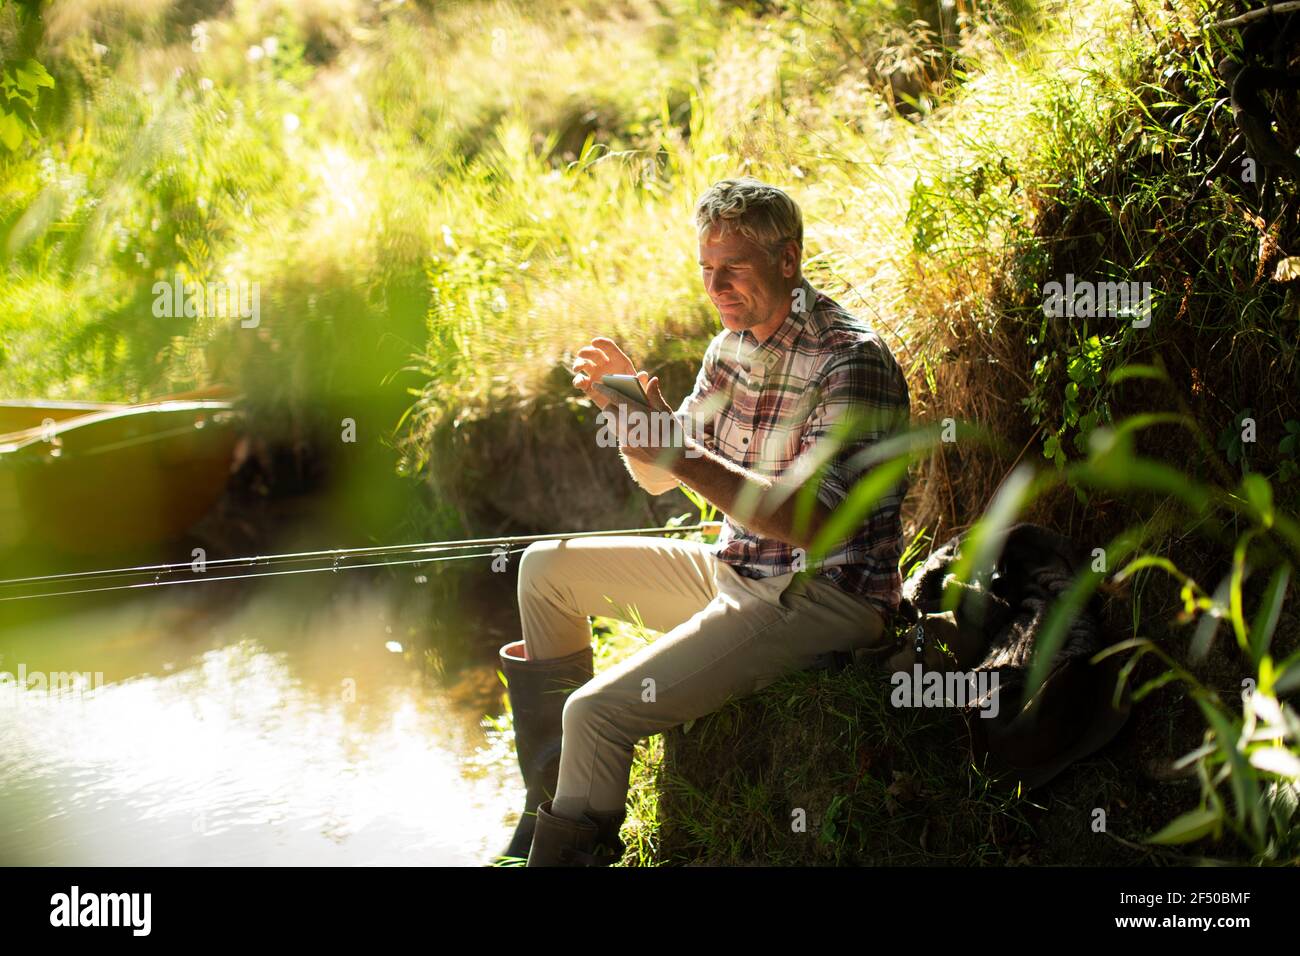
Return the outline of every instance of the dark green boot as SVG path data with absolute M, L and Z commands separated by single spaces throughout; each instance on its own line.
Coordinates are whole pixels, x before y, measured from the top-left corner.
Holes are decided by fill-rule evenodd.
M 523 640 L 500 647 L 499 658 L 511 702 L 517 755 L 526 790 L 525 806 L 509 845 L 499 857 L 527 858 L 533 840 L 538 805 L 553 797 L 557 786 L 562 737 L 562 712 L 569 693 L 586 683 L 593 675 L 593 648 L 589 645 L 565 657 L 534 661 L 524 659 L 525 647 Z
M 527 866 L 607 866 L 619 861 L 622 857 L 625 847 L 618 834 L 626 813 L 588 813 L 580 822 L 551 814 L 551 800 L 546 800 L 537 807 L 537 821 L 531 849 L 528 856 Z

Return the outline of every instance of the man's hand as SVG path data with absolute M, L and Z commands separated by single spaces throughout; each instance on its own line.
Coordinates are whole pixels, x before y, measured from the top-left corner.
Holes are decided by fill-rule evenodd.
M 607 410 L 615 401 L 594 387 L 607 374 L 635 374 L 656 410 L 672 411 L 662 396 L 657 377 L 651 378 L 646 372 L 636 370 L 630 358 L 609 338 L 597 337 L 579 351 L 573 366 L 574 375 L 573 384 L 595 403 L 602 412 Z M 665 468 L 668 463 L 663 457 L 663 450 L 656 448 L 634 447 L 627 444 L 625 434 L 619 434 L 619 451 L 634 479 L 643 489 L 652 494 L 660 494 L 677 486 L 677 482 Z M 660 466 L 647 470 L 646 465 Z
M 691 447 L 691 440 L 673 418 L 674 410 L 663 397 L 657 376 L 647 378 L 645 373 L 641 371 L 638 375 L 648 396 L 652 413 L 669 416 L 663 421 L 673 421 L 674 425 L 668 429 L 649 427 L 645 428 L 646 441 L 630 445 L 624 440 L 626 436 L 620 435 L 620 449 L 625 456 L 647 463 L 670 469 L 677 458 L 684 454 L 687 447 Z M 659 438 L 669 438 L 670 444 L 666 445 L 660 444 Z
M 629 357 L 609 338 L 597 337 L 577 352 L 578 357 L 573 366 L 574 377 L 571 383 L 604 410 L 612 401 L 593 387 L 607 374 L 635 375 L 648 390 L 649 373 L 637 370 Z

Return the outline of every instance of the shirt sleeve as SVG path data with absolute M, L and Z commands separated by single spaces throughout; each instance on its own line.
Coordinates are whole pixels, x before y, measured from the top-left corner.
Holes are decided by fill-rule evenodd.
M 817 494 L 818 500 L 833 511 L 872 467 L 853 460 L 874 444 L 906 427 L 910 416 L 910 401 L 905 377 L 892 356 L 879 342 L 868 339 L 840 351 L 829 363 L 820 381 L 801 438 L 799 456 L 781 481 L 798 487 L 808 480 L 824 461 L 826 466 Z M 849 428 L 846 439 L 841 437 L 840 429 Z

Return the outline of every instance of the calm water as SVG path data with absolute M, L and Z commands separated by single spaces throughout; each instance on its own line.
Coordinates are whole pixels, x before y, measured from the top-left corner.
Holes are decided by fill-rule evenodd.
M 427 636 L 421 643 L 415 621 L 399 620 L 384 592 L 364 580 L 359 586 L 294 591 L 291 597 L 269 582 L 230 595 L 198 594 L 210 586 L 156 589 L 97 610 L 44 615 L 42 621 L 0 624 L 0 673 L 89 673 L 89 684 L 81 689 L 0 686 L 0 865 L 339 864 L 480 865 L 505 845 L 524 794 L 508 739 L 484 723 L 484 714 L 501 714 L 500 684 L 491 664 L 470 668 L 445 685 L 430 676 Z

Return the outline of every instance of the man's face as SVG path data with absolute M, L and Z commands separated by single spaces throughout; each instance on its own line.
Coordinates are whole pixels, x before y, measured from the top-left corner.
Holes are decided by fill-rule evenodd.
M 728 230 L 724 235 L 717 225 L 709 230 L 699 243 L 699 257 L 705 289 L 720 315 L 723 326 L 732 331 L 752 330 L 761 339 L 776 328 L 791 310 L 791 282 L 798 269 L 797 244 L 790 242 L 774 263 L 763 248 L 738 232 Z

